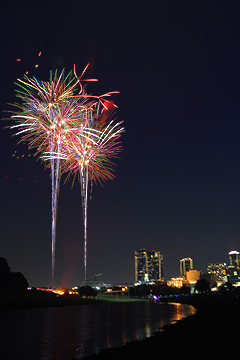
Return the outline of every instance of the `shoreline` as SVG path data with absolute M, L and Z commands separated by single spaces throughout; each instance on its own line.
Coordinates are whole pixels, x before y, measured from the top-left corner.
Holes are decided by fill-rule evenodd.
M 152 358 L 159 358 L 165 355 L 169 359 L 178 359 L 195 358 L 193 360 L 207 358 L 222 358 L 224 350 L 231 345 L 231 355 L 238 355 L 237 345 L 239 341 L 238 326 L 240 319 L 240 299 L 232 296 L 204 295 L 196 295 L 194 296 L 164 299 L 160 302 L 174 302 L 193 306 L 197 309 L 196 313 L 166 326 L 152 336 L 141 341 L 135 341 L 128 343 L 122 347 L 107 349 L 102 350 L 99 354 L 88 356 L 83 360 L 105 360 L 140 359 L 144 360 Z
M 231 355 L 238 355 L 239 332 L 240 312 L 240 297 L 229 294 L 227 295 L 209 294 L 201 295 L 179 296 L 160 299 L 159 303 L 179 303 L 193 306 L 197 310 L 195 313 L 173 323 L 167 325 L 149 337 L 143 340 L 137 340 L 130 342 L 123 346 L 101 350 L 98 354 L 91 355 L 84 358 L 84 360 L 113 360 L 131 359 L 146 360 L 152 357 L 156 358 L 156 354 L 166 354 L 168 359 L 186 359 L 186 356 L 194 359 L 213 358 L 222 358 L 223 352 L 230 345 Z M 33 298 L 18 299 L 16 303 L 6 304 L 6 298 L 4 307 L 4 301 L 0 302 L 1 311 L 8 311 L 22 309 L 27 309 L 41 307 L 54 307 L 89 304 L 96 304 L 107 303 L 104 300 L 75 298 L 68 297 L 64 298 L 52 298 L 52 304 L 48 295 L 40 300 L 37 296 L 33 302 Z M 78 360 L 73 358 L 70 360 Z
M 103 302 L 103 301 L 91 298 L 85 298 L 73 296 L 59 296 L 52 293 L 34 292 L 36 293 L 26 293 L 19 297 L 11 296 L 2 297 L 0 300 L 0 311 L 10 310 L 9 311 L 19 309 L 46 308 L 49 307 L 62 307 L 76 305 L 95 304 L 99 304 Z
M 111 298 L 111 296 L 107 297 L 98 297 L 94 298 L 88 297 L 84 297 L 73 295 L 67 295 L 67 296 L 50 293 L 38 292 L 20 294 L 22 295 L 18 297 L 10 295 L 9 294 L 1 297 L 0 300 L 0 311 L 20 309 L 44 308 L 51 307 L 78 306 L 88 304 L 102 304 L 112 302 L 118 303 L 123 302 L 139 302 L 154 301 L 151 299 L 136 298 L 118 297 L 120 298 L 115 297 Z

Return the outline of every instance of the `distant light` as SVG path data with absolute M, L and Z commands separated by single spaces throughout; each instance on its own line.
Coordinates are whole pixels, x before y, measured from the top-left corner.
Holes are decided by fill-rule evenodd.
M 230 254 L 228 255 L 239 254 L 239 252 L 235 250 L 228 253 Z

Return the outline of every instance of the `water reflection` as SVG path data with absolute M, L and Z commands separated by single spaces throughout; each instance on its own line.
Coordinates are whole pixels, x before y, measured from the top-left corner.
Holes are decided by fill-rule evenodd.
M 174 305 L 175 307 L 175 311 L 176 311 L 171 322 L 174 323 L 180 320 L 184 317 L 186 316 L 185 313 L 186 309 L 186 305 L 182 305 L 181 303 L 169 303 L 170 305 Z M 193 307 L 193 309 L 192 308 L 194 314 L 195 311 Z M 188 314 L 190 315 L 193 313 Z
M 185 316 L 189 315 L 195 311 L 192 307 L 176 304 L 172 305 L 164 304 L 156 304 L 149 302 L 138 303 L 114 303 L 91 305 L 71 306 L 67 307 L 32 309 L 4 312 L 0 314 L 1 318 L 1 326 L 4 331 L 0 338 L 1 345 L 1 349 L 5 349 L 5 358 L 17 360 L 59 360 L 75 358 L 80 360 L 86 356 L 100 351 L 101 349 L 125 345 L 128 341 L 141 340 L 151 335 L 165 325 L 180 319 Z
M 149 323 L 146 323 L 145 328 L 145 336 L 146 338 L 151 336 L 152 332 L 151 334 L 151 328 Z

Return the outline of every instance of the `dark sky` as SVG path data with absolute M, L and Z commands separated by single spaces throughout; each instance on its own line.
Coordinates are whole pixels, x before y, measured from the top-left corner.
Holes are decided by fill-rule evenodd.
M 88 279 L 92 280 L 95 273 L 104 273 L 99 279 L 113 283 L 134 281 L 134 251 L 143 247 L 163 252 L 165 279 L 179 275 L 179 259 L 188 256 L 193 257 L 195 269 L 205 270 L 208 262 L 228 262 L 228 251 L 240 248 L 240 34 L 240 6 L 237 1 L 137 1 L 87 2 L 71 0 L 67 2 L 52 2 L 45 7 L 42 2 L 4 2 L 0 23 L 1 33 L 1 83 L 0 110 L 12 108 L 6 104 L 14 101 L 14 81 L 27 70 L 41 80 L 48 81 L 50 69 L 65 67 L 69 72 L 76 63 L 79 74 L 88 62 L 91 63 L 87 76 L 99 79 L 99 83 L 89 84 L 88 91 L 96 94 L 116 90 L 121 92 L 113 98 L 119 107 L 117 114 L 119 121 L 124 119 L 123 151 L 120 160 L 116 161 L 116 180 L 93 188 L 93 197 L 88 206 Z M 23 145 L 17 145 L 17 137 L 11 137 L 12 131 L 3 127 L 11 123 L 2 120 L 0 147 L 1 153 L 1 205 L 0 256 L 6 257 L 12 270 L 23 272 L 31 285 L 49 286 L 51 282 L 51 187 L 49 174 Z M 80 185 L 76 183 L 71 190 L 71 184 L 61 185 L 57 229 L 56 258 L 56 284 L 69 287 L 80 284 L 84 277 L 83 254 L 83 233 Z M 18 156 L 25 155 L 17 160 L 12 156 L 17 149 Z M 38 61 L 39 69 L 33 68 Z M 43 54 L 38 59 L 40 49 Z

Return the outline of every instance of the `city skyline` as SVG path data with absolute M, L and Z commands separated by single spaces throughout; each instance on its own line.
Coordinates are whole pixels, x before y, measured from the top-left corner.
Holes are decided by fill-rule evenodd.
M 240 112 L 239 105 L 240 59 L 239 24 L 240 4 L 230 1 L 226 6 L 217 2 L 156 2 L 119 4 L 116 10 L 102 3 L 93 4 L 74 2 L 71 8 L 72 17 L 64 15 L 65 4 L 59 0 L 56 7 L 50 3 L 47 9 L 41 4 L 24 6 L 19 1 L 13 6 L 5 1 L 2 9 L 4 17 L 0 25 L 2 42 L 0 111 L 12 109 L 10 104 L 15 101 L 14 82 L 27 71 L 38 79 L 47 80 L 51 69 L 71 71 L 75 63 L 80 72 L 90 62 L 86 76 L 99 79 L 96 83 L 87 85 L 88 92 L 101 94 L 110 91 L 119 91 L 113 99 L 118 107 L 117 120 L 124 121 L 123 150 L 120 159 L 116 161 L 116 179 L 101 186 L 93 186 L 88 208 L 88 253 L 87 280 L 93 279 L 95 274 L 102 273 L 106 282 L 132 282 L 134 278 L 134 251 L 141 248 L 158 249 L 164 254 L 164 277 L 168 279 L 179 274 L 179 260 L 189 255 L 194 261 L 194 268 L 205 269 L 208 263 L 228 262 L 228 253 L 234 249 L 240 249 Z M 0 135 L 1 171 L 0 255 L 6 258 L 12 270 L 23 272 L 31 285 L 50 286 L 51 280 L 51 182 L 50 175 L 23 144 L 17 145 L 18 140 L 9 129 L 10 122 L 3 120 Z M 56 241 L 56 287 L 78 285 L 84 279 L 83 248 L 81 209 L 81 195 L 78 184 L 61 184 Z M 10 115 L 2 112 L 2 118 Z
M 204 268 L 199 268 L 194 266 L 194 259 L 187 257 L 182 258 L 184 259 L 179 259 L 180 263 L 180 269 L 178 274 L 170 275 L 169 279 L 164 279 L 167 283 L 172 278 L 186 277 L 186 272 L 190 270 L 198 270 L 202 275 L 207 274 L 212 272 L 215 267 L 235 268 L 240 268 L 240 252 L 236 250 L 231 250 L 228 254 L 228 262 L 213 262 L 209 261 Z M 164 254 L 157 250 L 148 251 L 145 247 L 139 250 L 135 250 L 134 254 L 135 259 L 134 263 L 135 273 L 135 283 L 139 282 L 145 283 L 152 282 L 148 275 L 148 267 L 149 257 L 153 254 L 157 254 L 161 260 L 161 269 L 159 274 L 161 274 L 159 277 L 151 280 L 155 281 L 163 281 L 164 267 Z

